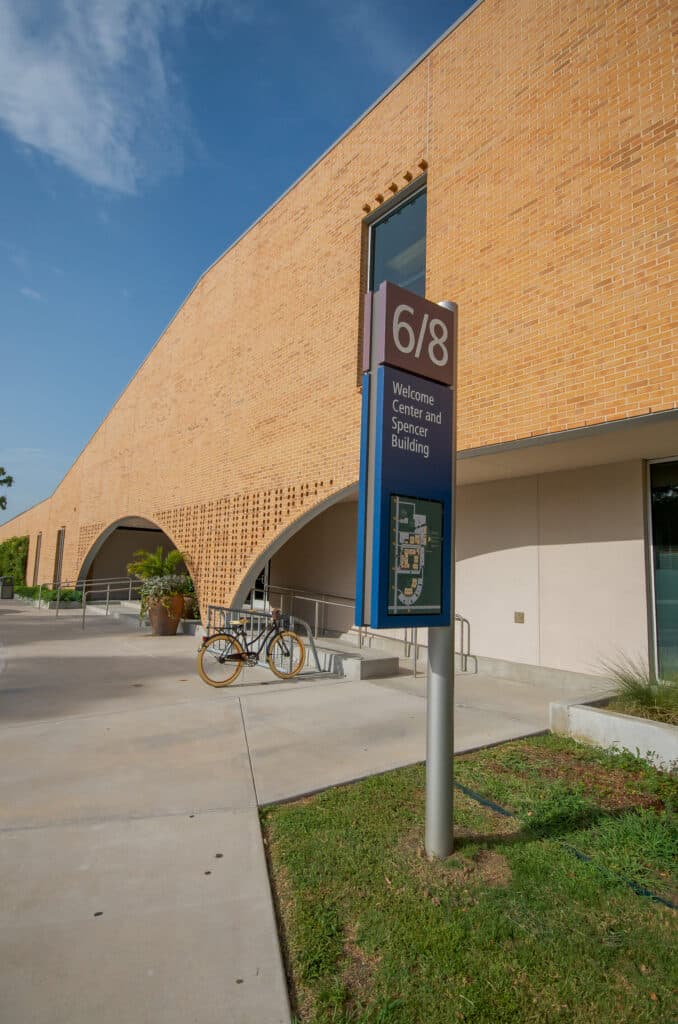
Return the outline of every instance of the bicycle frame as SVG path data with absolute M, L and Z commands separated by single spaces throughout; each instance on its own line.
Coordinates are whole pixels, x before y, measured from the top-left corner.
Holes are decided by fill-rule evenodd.
M 278 634 L 283 632 L 280 621 L 276 620 L 265 626 L 253 639 L 249 639 L 245 627 L 241 625 L 232 628 L 227 625 L 202 641 L 203 646 L 211 641 L 217 635 L 229 633 L 244 644 L 243 659 L 245 661 L 254 656 L 258 661 L 262 652 L 270 641 Z M 259 647 L 254 646 L 261 640 Z
M 245 627 L 241 626 L 237 627 L 235 634 L 236 638 L 243 641 L 246 653 L 248 657 L 254 655 L 259 659 L 262 652 L 268 643 L 277 633 L 281 632 L 279 622 L 272 622 L 258 633 L 256 637 L 249 639 Z M 259 646 L 255 649 L 255 646 L 261 638 Z

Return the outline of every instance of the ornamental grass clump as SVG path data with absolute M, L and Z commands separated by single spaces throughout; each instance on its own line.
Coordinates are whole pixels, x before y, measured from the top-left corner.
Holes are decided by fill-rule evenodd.
M 627 714 L 670 724 L 678 725 L 678 677 L 655 678 L 644 664 L 627 657 L 622 657 L 616 661 L 605 664 L 605 669 L 615 684 L 616 694 L 610 704 L 610 708 Z

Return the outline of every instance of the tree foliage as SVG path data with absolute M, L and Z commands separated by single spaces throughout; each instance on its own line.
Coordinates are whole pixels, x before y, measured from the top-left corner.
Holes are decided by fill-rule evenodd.
M 16 585 L 24 585 L 29 540 L 28 536 L 17 536 L 0 543 L 0 576 L 12 576 Z
M 13 477 L 7 473 L 4 467 L 0 466 L 0 486 L 10 487 L 13 483 Z M 7 499 L 5 495 L 0 495 L 0 510 L 6 509 L 7 503 Z
M 134 561 L 127 564 L 127 570 L 129 574 L 145 579 L 175 575 L 184 558 L 183 554 L 176 549 L 169 551 L 165 557 L 162 546 L 158 546 L 154 553 L 142 549 L 133 554 Z

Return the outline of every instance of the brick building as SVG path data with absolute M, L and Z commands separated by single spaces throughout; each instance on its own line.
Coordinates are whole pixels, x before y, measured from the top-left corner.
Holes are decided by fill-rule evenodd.
M 498 661 L 593 673 L 619 652 L 672 665 L 678 649 L 678 348 L 674 334 L 671 233 L 677 207 L 675 59 L 671 0 L 483 0 L 453 27 L 202 276 L 137 373 L 52 496 L 0 528 L 0 537 L 29 534 L 28 582 L 118 574 L 130 550 L 156 540 L 159 528 L 185 554 L 202 604 L 241 602 L 264 567 L 272 583 L 346 597 L 353 597 L 360 402 L 358 364 L 363 291 L 386 277 L 435 299 L 454 299 L 460 309 L 457 494 L 457 607 L 471 622 L 473 652 Z

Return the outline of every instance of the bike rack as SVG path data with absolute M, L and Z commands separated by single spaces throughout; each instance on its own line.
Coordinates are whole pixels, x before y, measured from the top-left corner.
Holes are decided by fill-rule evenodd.
M 235 620 L 246 619 L 245 631 L 250 636 L 257 636 L 273 617 L 271 613 L 263 611 L 213 605 L 209 605 L 207 611 L 207 619 L 205 637 L 221 632 L 230 632 L 235 628 L 230 625 Z M 288 624 L 291 630 L 300 634 L 305 643 L 312 651 L 317 671 L 323 672 L 320 663 L 310 625 L 304 620 L 296 616 L 283 613 L 282 618 L 283 623 Z

